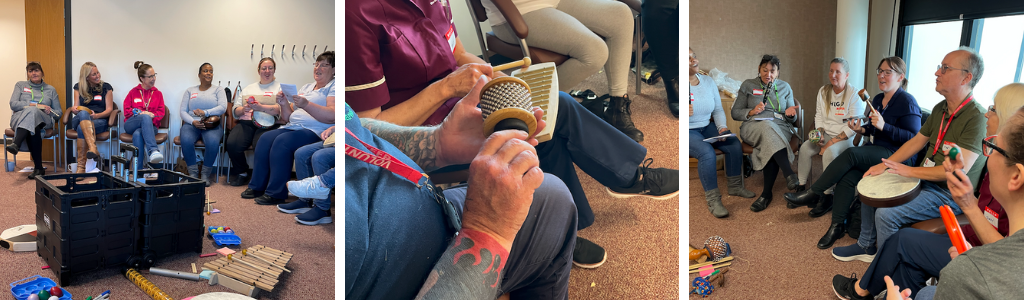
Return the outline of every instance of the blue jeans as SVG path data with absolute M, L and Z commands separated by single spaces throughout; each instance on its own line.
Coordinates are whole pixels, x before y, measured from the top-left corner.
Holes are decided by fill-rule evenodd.
M 85 135 L 79 126 L 80 122 L 85 120 L 89 120 L 93 121 L 94 127 L 97 134 L 101 132 L 107 131 L 109 128 L 108 119 L 104 118 L 98 119 L 92 119 L 89 113 L 83 110 L 75 114 L 70 123 L 71 128 L 72 128 L 78 132 L 78 137 L 83 139 Z
M 718 141 L 710 143 L 702 141 L 704 139 L 720 135 L 713 120 L 708 125 L 702 128 L 689 129 L 689 156 L 698 159 L 698 174 L 703 188 L 706 191 L 718 188 L 715 149 L 719 149 L 724 153 L 725 161 L 726 175 L 730 177 L 741 175 L 743 151 L 740 142 L 736 137 L 730 137 L 723 141 Z
M 875 244 L 877 234 L 878 248 L 882 248 L 886 240 L 903 226 L 926 220 L 937 218 L 941 217 L 938 207 L 942 205 L 949 205 L 955 215 L 961 214 L 963 210 L 953 201 L 949 190 L 930 181 L 922 180 L 920 193 L 918 197 L 903 205 L 887 208 L 877 208 L 862 204 L 861 232 L 857 244 L 862 248 L 867 249 Z
M 297 178 L 301 180 L 307 178 L 319 175 L 322 183 L 329 188 L 334 188 L 334 182 L 335 147 L 323 148 L 323 142 L 318 141 L 302 147 L 295 151 L 295 166 Z M 331 199 L 314 199 L 314 205 L 324 210 L 330 210 Z
M 223 133 L 219 126 L 215 128 L 203 130 L 197 129 L 193 124 L 182 124 L 180 131 L 180 139 L 183 158 L 188 166 L 196 166 L 195 143 L 201 136 L 205 146 L 204 157 L 204 166 L 212 167 L 216 161 L 220 143 Z
M 930 286 L 928 287 L 922 288 L 916 296 L 911 295 L 913 299 L 922 300 L 930 300 L 934 299 L 935 293 L 936 295 L 937 286 Z
M 263 191 L 268 195 L 277 199 L 286 199 L 288 196 L 286 184 L 290 178 L 296 152 L 301 147 L 321 140 L 318 134 L 306 129 L 293 130 L 289 129 L 277 129 L 264 133 L 257 143 L 255 149 L 253 174 L 248 187 L 254 191 Z
M 137 147 L 140 151 L 139 155 L 140 161 L 144 161 L 144 158 L 148 157 L 150 151 L 157 151 L 157 144 L 155 138 L 156 129 L 150 116 L 145 114 L 141 114 L 127 119 L 124 124 L 125 133 L 129 133 L 132 134 L 133 140 L 133 145 Z

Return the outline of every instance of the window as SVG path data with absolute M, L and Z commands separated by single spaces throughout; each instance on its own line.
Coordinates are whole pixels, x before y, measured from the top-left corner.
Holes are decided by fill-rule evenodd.
M 906 56 L 908 65 L 907 76 L 908 84 L 907 91 L 914 96 L 922 109 L 930 110 L 944 98 L 935 91 L 936 66 L 940 64 L 947 53 L 959 47 L 961 39 L 962 21 L 947 22 L 909 26 L 906 31 L 909 50 Z
M 975 99 L 985 106 L 992 104 L 994 96 L 998 89 L 1010 83 L 1020 82 L 1022 39 L 1024 35 L 1024 15 L 983 19 L 979 52 L 985 63 L 985 70 L 980 80 L 974 90 Z

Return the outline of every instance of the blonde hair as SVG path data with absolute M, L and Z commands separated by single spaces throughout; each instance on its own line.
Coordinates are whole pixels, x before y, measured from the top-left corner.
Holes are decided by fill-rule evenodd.
M 78 89 L 80 96 L 83 105 L 87 104 L 93 100 L 93 96 L 89 94 L 89 87 L 88 78 L 91 74 L 92 68 L 96 68 L 95 64 L 91 62 L 85 62 L 82 66 L 80 72 L 80 76 L 78 84 Z M 99 87 L 103 85 L 102 79 L 99 83 Z
M 1024 83 L 1011 83 L 1001 88 L 996 92 L 993 103 L 994 103 L 996 116 L 999 118 L 999 129 L 1002 129 L 1009 122 L 1011 118 L 1024 104 Z
M 824 86 L 821 91 L 824 95 L 823 100 L 825 100 L 826 114 L 829 114 L 831 109 L 832 96 L 834 88 L 833 84 L 830 82 Z M 836 57 L 831 61 L 829 65 L 831 70 L 831 64 L 840 64 L 843 72 L 848 75 L 850 69 L 848 63 L 845 59 L 840 57 Z M 848 77 L 844 89 L 840 94 L 841 106 L 845 107 L 846 105 L 847 94 L 853 87 L 849 83 Z

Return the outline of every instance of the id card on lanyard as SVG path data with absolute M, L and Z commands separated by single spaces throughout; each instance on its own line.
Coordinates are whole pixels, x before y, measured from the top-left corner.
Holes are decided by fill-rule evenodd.
M 456 233 L 461 229 L 461 219 L 455 210 L 454 206 L 450 201 L 446 199 L 441 189 L 434 186 L 430 181 L 428 176 L 424 173 L 419 172 L 388 153 L 364 142 L 356 136 L 347 127 L 345 132 L 373 153 L 368 153 L 352 146 L 347 144 L 345 146 L 345 155 L 385 169 L 411 182 L 418 188 L 425 186 L 435 201 L 440 205 L 445 217 L 447 226 L 451 227 Z
M 937 138 L 936 143 L 933 147 L 933 153 L 930 155 L 934 156 L 942 145 L 945 143 L 944 139 L 949 128 L 956 114 L 969 102 L 973 100 L 973 96 L 968 96 L 950 115 L 948 122 L 947 121 L 943 127 L 943 122 L 946 116 L 946 111 L 943 112 L 942 120 L 940 118 L 940 123 L 939 132 Z

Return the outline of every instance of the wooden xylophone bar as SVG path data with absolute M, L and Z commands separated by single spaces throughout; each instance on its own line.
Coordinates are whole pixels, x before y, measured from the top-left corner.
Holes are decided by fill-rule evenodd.
M 210 262 L 204 264 L 204 267 L 224 275 L 254 286 L 267 291 L 272 291 L 274 287 L 278 282 L 277 278 L 280 273 L 275 274 L 266 269 L 262 270 L 240 263 L 236 263 L 225 257 L 220 258 L 220 259 Z

